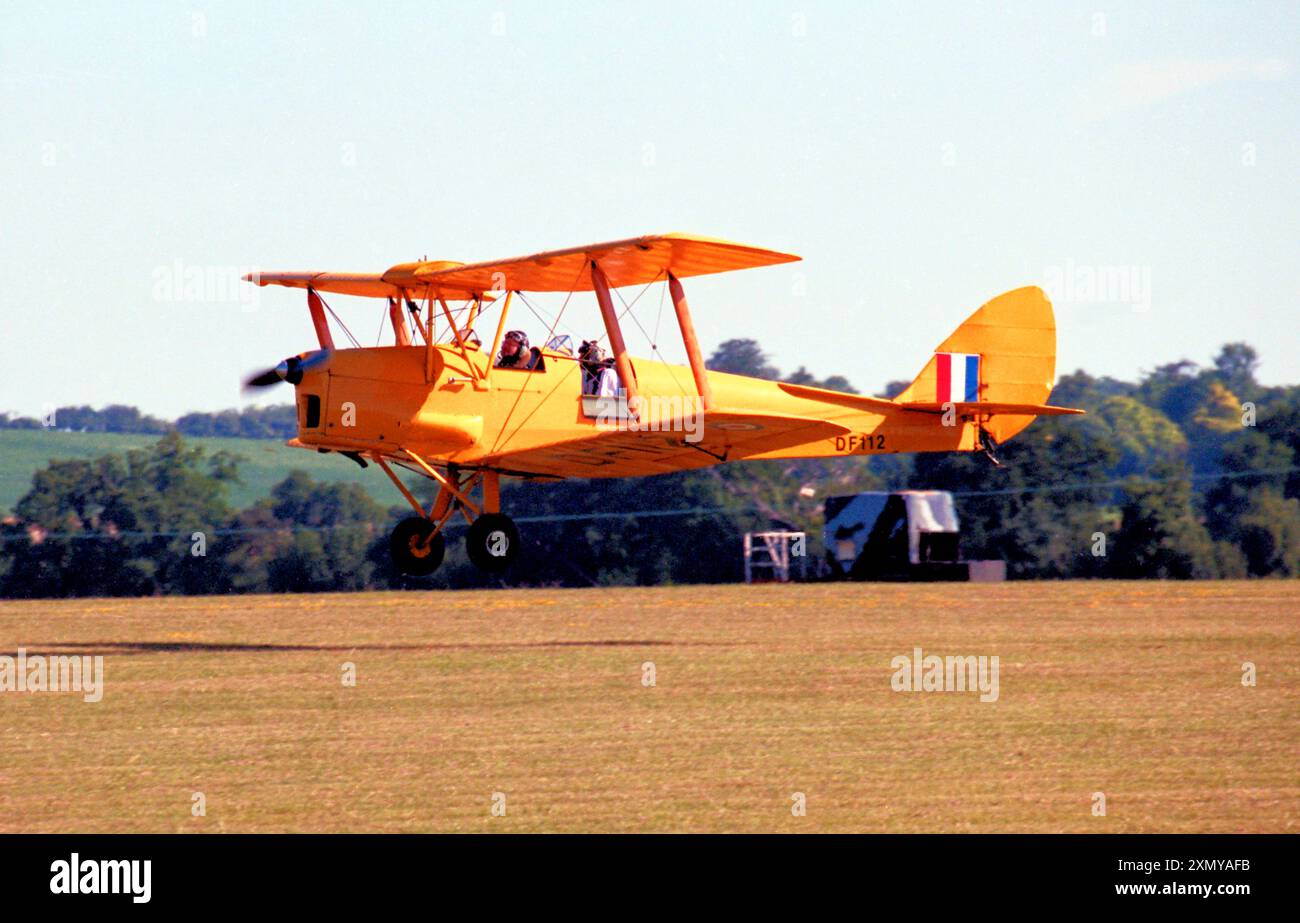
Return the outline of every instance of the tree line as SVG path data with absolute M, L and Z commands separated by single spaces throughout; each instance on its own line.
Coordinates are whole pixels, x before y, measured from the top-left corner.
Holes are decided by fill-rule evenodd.
M 135 407 L 124 405 L 110 405 L 98 410 L 85 405 L 57 407 L 44 419 L 0 413 L 0 429 L 20 429 L 24 430 L 53 429 L 76 432 L 161 435 L 174 431 L 189 437 L 228 437 L 287 440 L 297 434 L 295 411 L 292 405 L 257 407 L 185 414 L 173 422 L 142 413 Z
M 928 454 L 754 462 L 638 479 L 507 483 L 502 506 L 518 520 L 524 547 L 520 560 L 504 578 L 484 575 L 468 563 L 451 528 L 446 564 L 431 577 L 419 580 L 398 575 L 387 558 L 388 531 L 410 508 L 381 505 L 356 484 L 320 483 L 294 470 L 265 498 L 240 511 L 229 507 L 227 489 L 239 476 L 239 457 L 188 445 L 176 425 L 152 447 L 85 461 L 51 461 L 0 528 L 0 596 L 16 597 L 271 592 L 528 585 L 627 585 L 741 580 L 740 534 L 775 524 L 810 532 L 809 553 L 819 557 L 824 497 L 880 489 L 921 488 L 955 491 L 966 558 L 1002 558 L 1016 578 L 1146 578 L 1293 577 L 1300 575 L 1300 387 L 1264 387 L 1255 380 L 1256 353 L 1246 344 L 1227 344 L 1205 368 L 1186 361 L 1160 366 L 1133 383 L 1076 372 L 1061 378 L 1051 400 L 1090 411 L 1088 417 L 1041 418 L 1000 450 L 1000 468 L 981 454 Z M 755 341 L 732 339 L 713 352 L 710 368 L 781 379 Z M 846 380 L 817 378 L 803 368 L 783 379 L 849 391 Z M 416 493 L 428 502 L 432 490 L 422 481 Z M 895 395 L 905 383 L 894 382 L 885 391 Z

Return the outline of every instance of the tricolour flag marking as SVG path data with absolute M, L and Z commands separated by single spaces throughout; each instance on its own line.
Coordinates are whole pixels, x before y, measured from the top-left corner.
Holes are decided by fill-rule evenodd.
M 946 353 L 937 353 L 937 402 L 942 403 L 975 402 L 979 400 L 980 355 L 976 354 Z

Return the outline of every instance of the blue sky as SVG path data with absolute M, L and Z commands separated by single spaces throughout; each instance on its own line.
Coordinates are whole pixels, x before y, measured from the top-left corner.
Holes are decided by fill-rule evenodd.
M 1264 382 L 1300 383 L 1300 3 L 572 3 L 266 4 L 6 4 L 0 14 L 0 409 L 36 415 L 49 405 L 125 402 L 162 415 L 240 405 L 239 377 L 314 344 L 301 292 L 268 288 L 249 293 L 224 281 L 246 269 L 380 269 L 414 258 L 477 260 L 675 229 L 801 253 L 803 263 L 691 281 L 687 288 L 705 351 L 731 336 L 757 338 L 781 368 L 845 375 L 863 391 L 916 374 L 936 344 L 972 309 L 1010 287 L 1051 282 L 1059 326 L 1059 373 L 1079 368 L 1124 377 L 1184 356 L 1205 363 L 1225 340 L 1246 340 L 1260 349 Z M 380 317 L 374 301 L 331 299 L 362 342 L 374 343 Z M 589 297 L 565 315 L 575 333 L 600 331 Z M 660 294 L 649 291 L 637 307 L 652 329 Z M 660 348 L 678 359 L 668 311 Z M 201 272 L 210 282 L 186 292 L 185 273 Z M 633 353 L 649 354 L 644 337 L 629 333 Z M 287 401 L 285 388 L 257 400 Z

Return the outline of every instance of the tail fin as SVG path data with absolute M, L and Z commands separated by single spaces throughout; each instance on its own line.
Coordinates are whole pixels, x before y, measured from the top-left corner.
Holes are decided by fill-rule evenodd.
M 994 415 L 983 427 L 997 442 L 1003 442 L 1022 430 L 1034 419 L 1034 414 L 1008 412 L 1014 408 L 1046 404 L 1055 378 L 1056 338 L 1054 314 L 1049 300 L 1039 287 L 1025 287 L 1000 295 L 976 310 L 940 345 L 916 379 L 895 399 L 896 403 L 933 406 L 944 402 L 1013 405 L 1004 409 L 988 408 Z

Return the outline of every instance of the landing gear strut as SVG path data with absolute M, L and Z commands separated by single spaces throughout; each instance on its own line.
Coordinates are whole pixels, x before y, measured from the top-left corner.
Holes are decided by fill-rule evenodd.
M 427 513 L 393 471 L 384 458 L 376 453 L 371 456 L 390 478 L 419 515 L 402 520 L 394 530 L 390 539 L 390 554 L 398 571 L 413 576 L 426 576 L 434 572 L 443 560 L 445 552 L 444 527 L 458 511 L 470 525 L 467 536 L 467 553 L 472 563 L 490 573 L 501 573 L 518 557 L 520 543 L 518 531 L 511 518 L 499 512 L 499 474 L 494 471 L 478 471 L 464 476 L 454 467 L 449 467 L 445 477 L 413 453 L 406 449 L 406 454 L 432 479 L 440 484 L 439 494 Z M 470 498 L 471 491 L 482 484 L 482 503 L 477 505 Z

